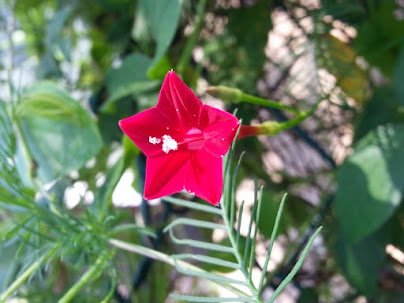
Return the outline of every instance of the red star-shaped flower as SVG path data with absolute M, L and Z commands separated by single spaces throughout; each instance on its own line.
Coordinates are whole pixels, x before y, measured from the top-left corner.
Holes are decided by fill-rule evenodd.
M 162 86 L 156 106 L 118 122 L 123 131 L 143 152 L 147 157 L 144 196 L 147 200 L 173 194 L 184 189 L 206 200 L 214 205 L 218 205 L 222 194 L 223 180 L 223 156 L 227 153 L 240 123 L 235 116 L 228 113 L 203 104 L 197 97 L 172 70 L 166 76 Z

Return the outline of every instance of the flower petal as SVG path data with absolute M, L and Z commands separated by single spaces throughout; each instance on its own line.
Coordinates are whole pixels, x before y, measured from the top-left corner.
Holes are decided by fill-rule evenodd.
M 189 128 L 194 127 L 197 125 L 200 109 L 202 107 L 202 103 L 186 84 L 171 70 L 166 76 L 161 89 L 158 100 L 157 107 L 168 119 L 173 120 L 176 126 Z
M 122 130 L 141 150 L 147 156 L 162 152 L 162 148 L 161 144 L 153 144 L 149 142 L 149 137 L 160 138 L 164 135 L 169 135 L 172 137 L 177 137 L 178 135 L 175 127 L 172 121 L 167 120 L 164 115 L 160 114 L 162 113 L 154 107 L 127 118 L 119 121 L 119 125 Z
M 205 145 L 206 149 L 216 156 L 224 156 L 227 152 L 234 138 L 236 133 L 239 126 L 239 121 L 235 116 L 231 114 L 209 106 L 207 105 L 203 105 L 200 116 L 199 123 L 200 128 L 203 132 L 205 139 Z
M 177 151 L 175 152 L 170 152 L 164 155 L 155 157 L 148 157 L 146 164 L 146 175 L 144 195 L 145 199 L 153 199 L 172 194 L 180 191 L 184 189 L 186 177 L 190 162 L 190 152 L 181 152 Z
M 221 157 L 216 157 L 203 148 L 197 151 L 192 152 L 192 156 L 188 170 L 185 186 L 186 190 L 207 201 L 215 206 L 219 204 L 222 193 L 223 181 L 223 161 Z

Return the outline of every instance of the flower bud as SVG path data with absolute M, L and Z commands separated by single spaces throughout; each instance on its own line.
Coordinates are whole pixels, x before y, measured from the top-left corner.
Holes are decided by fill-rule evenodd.
M 206 93 L 214 97 L 222 100 L 228 102 L 237 103 L 241 101 L 242 99 L 243 93 L 241 90 L 234 88 L 223 86 L 211 86 L 207 88 L 206 89 Z
M 264 135 L 271 136 L 275 135 L 281 131 L 283 126 L 279 123 L 274 121 L 268 121 L 261 124 L 255 126 L 251 126 L 241 125 L 238 137 L 238 139 L 251 136 Z

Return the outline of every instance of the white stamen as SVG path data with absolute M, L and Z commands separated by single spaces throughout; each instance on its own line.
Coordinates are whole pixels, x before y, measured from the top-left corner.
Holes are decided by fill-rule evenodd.
M 162 150 L 166 153 L 167 153 L 172 150 L 176 150 L 178 149 L 178 145 L 177 141 L 174 140 L 171 136 L 167 135 L 163 135 L 162 140 L 163 138 L 163 143 Z
M 153 144 L 156 145 L 154 144 L 159 144 L 161 141 L 161 139 L 156 138 L 158 137 L 153 137 L 149 136 L 149 143 Z

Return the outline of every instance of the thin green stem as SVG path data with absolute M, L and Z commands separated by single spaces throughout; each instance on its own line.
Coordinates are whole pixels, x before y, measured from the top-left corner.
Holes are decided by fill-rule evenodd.
M 281 130 L 284 130 L 293 127 L 302 122 L 307 118 L 311 116 L 315 111 L 318 107 L 320 103 L 324 100 L 328 98 L 328 96 L 324 96 L 324 97 L 319 98 L 316 102 L 312 107 L 311 109 L 306 112 L 301 112 L 297 118 L 289 120 L 289 121 L 280 124 L 282 125 Z
M 198 4 L 197 11 L 197 19 L 195 25 L 194 30 L 189 38 L 182 54 L 177 65 L 177 70 L 179 74 L 182 74 L 185 69 L 185 68 L 189 62 L 192 55 L 192 52 L 198 40 L 199 34 L 202 28 L 202 27 L 204 20 L 204 16 L 206 4 L 207 0 L 200 0 Z
M 277 233 L 284 206 L 286 200 L 287 194 L 284 194 L 279 207 L 275 221 L 274 227 L 271 236 L 270 243 L 267 254 L 264 264 L 259 284 L 258 288 L 258 292 L 259 294 L 262 292 L 264 281 L 266 274 L 270 258 L 270 257 Z
M 176 226 L 181 225 L 191 225 L 197 227 L 211 229 L 227 230 L 225 226 L 221 224 L 209 222 L 210 221 L 204 221 L 195 219 L 185 218 L 178 218 L 173 221 L 168 225 L 164 228 L 164 232 L 168 231 L 169 230 Z
M 249 280 L 252 280 L 252 270 L 254 265 L 255 255 L 256 242 L 258 227 L 259 227 L 259 223 L 261 211 L 262 202 L 263 190 L 263 186 L 261 186 L 258 199 L 256 203 L 258 203 L 258 207 L 256 213 L 255 226 L 252 245 L 250 256 L 249 269 L 250 269 L 249 274 Z M 255 182 L 256 184 L 256 179 Z
M 233 227 L 234 223 L 233 213 L 231 215 L 231 210 L 235 208 L 235 201 L 234 196 L 228 192 L 231 188 L 229 183 L 231 174 L 231 167 L 230 163 L 234 149 L 235 145 L 236 139 L 234 139 L 230 151 L 227 156 L 227 162 L 225 166 L 225 175 L 227 176 L 226 180 L 227 180 L 224 192 L 225 193 L 223 200 L 221 211 L 224 224 L 227 228 L 227 233 L 230 241 L 233 248 L 233 252 L 243 274 L 246 279 L 249 288 L 257 303 L 263 303 L 263 301 L 260 297 L 259 293 L 256 288 L 251 279 L 249 279 L 249 275 L 245 267 L 243 258 L 240 253 L 239 246 L 240 228 L 241 214 L 239 212 L 239 220 L 237 229 L 237 233 L 236 235 Z M 240 128 L 238 128 L 235 138 L 237 138 L 240 130 Z M 240 211 L 242 211 L 244 204 L 244 200 Z
M 112 268 L 112 270 L 110 274 L 111 278 L 111 285 L 110 290 L 106 296 L 101 302 L 102 303 L 109 303 L 112 299 L 115 293 L 117 284 L 117 276 L 115 268 Z
M 236 244 L 238 248 L 240 236 L 241 223 L 242 221 L 243 210 L 245 202 L 243 199 L 241 206 L 240 207 L 238 218 L 237 229 L 236 240 Z
M 269 100 L 251 95 L 244 93 L 242 93 L 241 100 L 242 101 L 249 103 L 268 107 L 289 111 L 296 114 L 300 115 L 301 113 L 300 111 L 294 108 L 281 103 L 275 101 Z
M 284 251 L 284 256 L 283 260 L 279 263 L 273 271 L 267 275 L 266 280 L 267 281 L 272 281 L 272 280 L 281 269 L 292 264 L 291 260 L 293 255 L 296 254 L 299 245 L 298 245 L 297 241 L 294 241 L 288 245 L 285 252 Z M 312 217 L 310 217 L 310 218 L 304 221 L 299 228 L 299 230 L 298 235 L 299 233 L 298 239 L 302 239 L 305 230 L 310 226 L 310 222 L 312 221 Z
M 194 271 L 198 271 L 202 273 L 207 273 L 207 272 L 185 261 L 173 258 L 168 255 L 158 251 L 142 246 L 136 244 L 128 243 L 115 239 L 110 239 L 109 243 L 114 246 L 121 249 L 144 256 L 173 266 L 173 267 L 180 266 L 185 269 L 193 270 Z M 248 295 L 241 291 L 237 288 L 229 284 L 221 284 L 221 286 L 229 290 L 235 294 L 241 297 L 247 297 Z
M 228 217 L 228 211 L 225 206 L 222 209 L 222 215 L 224 222 L 228 229 L 227 233 L 232 246 L 234 249 L 234 256 L 235 254 L 237 260 L 241 267 L 241 271 L 242 271 L 245 277 L 248 282 L 248 285 L 254 296 L 256 300 L 256 302 L 263 303 L 263 300 L 259 297 L 259 293 L 256 288 L 252 281 L 249 279 L 249 275 L 248 273 L 242 265 L 244 263 L 241 255 L 238 248 L 238 242 L 235 238 L 233 226 L 231 224 L 230 226 L 230 221 Z M 230 202 L 235 203 L 235 200 Z
M 117 247 L 118 248 L 150 258 L 170 265 L 175 266 L 175 262 L 173 258 L 172 258 L 168 255 L 158 251 L 139 245 L 131 243 L 129 243 L 116 239 L 111 239 L 107 242 L 113 246 Z M 179 262 L 181 261 L 176 261 Z
M 172 204 L 181 206 L 196 210 L 205 212 L 217 215 L 221 215 L 221 210 L 215 207 L 205 205 L 187 201 L 176 198 L 174 198 L 170 196 L 166 196 L 161 199 Z
M 7 298 L 13 294 L 18 288 L 22 286 L 35 271 L 45 262 L 50 258 L 51 258 L 56 251 L 59 247 L 59 245 L 54 245 L 49 251 L 47 254 L 41 257 L 27 268 L 6 290 L 0 295 L 0 302 L 5 302 Z
M 274 130 L 270 128 L 268 128 L 269 133 L 266 135 L 273 135 L 285 130 L 292 128 L 299 124 L 312 115 L 323 100 L 327 99 L 327 95 L 326 97 L 319 98 L 312 108 L 306 112 L 300 112 L 298 113 L 298 117 L 279 123 L 276 124 L 276 129 L 275 133 Z M 263 126 L 265 123 L 269 123 L 264 121 Z
M 246 265 L 248 261 L 249 253 L 251 253 L 251 250 L 247 249 L 250 247 L 251 235 L 252 227 L 254 220 L 254 216 L 256 216 L 257 206 L 258 203 L 256 199 L 254 199 L 254 204 L 251 211 L 251 215 L 249 223 L 247 235 L 246 239 L 246 243 L 244 249 L 244 253 L 242 267 L 246 269 L 246 273 L 248 271 L 248 267 Z
M 245 154 L 245 152 L 243 151 L 240 156 L 238 162 L 238 163 L 233 173 L 232 180 L 231 197 L 231 201 L 235 201 L 236 183 L 236 179 L 239 171 L 240 165 L 241 167 L 241 162 Z M 231 203 L 230 212 L 230 222 L 231 226 L 234 226 L 235 216 L 236 211 L 235 210 L 235 204 L 237 203 Z
M 277 296 L 281 293 L 288 283 L 290 283 L 303 264 L 304 261 L 315 239 L 320 232 L 322 228 L 321 225 L 312 236 L 304 249 L 300 258 L 291 271 L 281 283 L 277 288 L 267 303 L 273 303 Z
M 113 257 L 114 253 L 104 253 L 98 257 L 93 266 L 73 285 L 57 303 L 67 303 L 72 301 L 72 300 L 78 293 L 82 288 L 90 282 L 96 279 L 103 273 L 112 257 Z
M 195 254 L 177 254 L 172 256 L 172 258 L 176 260 L 183 259 L 191 259 L 200 262 L 212 264 L 236 269 L 240 269 L 240 268 L 239 264 L 221 259 L 213 257 L 203 255 Z

